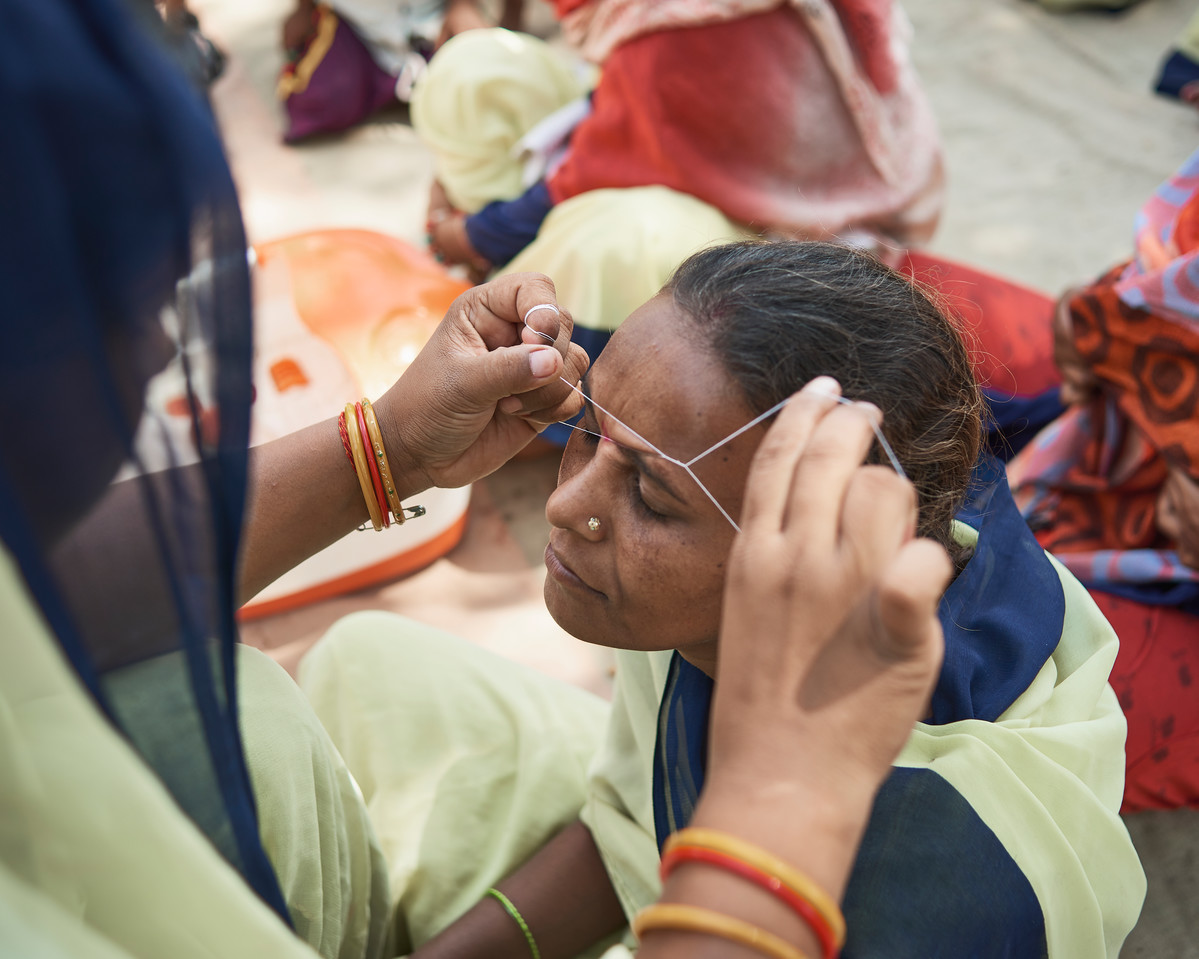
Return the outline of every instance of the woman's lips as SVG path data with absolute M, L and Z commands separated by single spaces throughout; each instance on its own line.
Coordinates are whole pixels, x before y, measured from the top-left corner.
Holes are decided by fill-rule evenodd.
M 599 597 L 606 598 L 603 593 L 593 588 L 568 566 L 561 559 L 551 543 L 546 548 L 544 557 L 548 574 L 556 581 L 572 589 L 585 591 Z

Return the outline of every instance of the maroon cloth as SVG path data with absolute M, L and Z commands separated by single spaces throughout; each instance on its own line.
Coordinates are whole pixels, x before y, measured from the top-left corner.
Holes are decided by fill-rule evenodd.
M 347 24 L 326 7 L 317 7 L 314 16 L 314 28 L 299 60 L 285 67 L 280 80 L 280 87 L 287 116 L 287 128 L 284 134 L 285 142 L 295 142 L 316 134 L 338 132 L 353 126 L 395 99 L 396 78 L 379 67 L 364 44 Z M 308 78 L 306 86 L 298 80 L 306 74 Z

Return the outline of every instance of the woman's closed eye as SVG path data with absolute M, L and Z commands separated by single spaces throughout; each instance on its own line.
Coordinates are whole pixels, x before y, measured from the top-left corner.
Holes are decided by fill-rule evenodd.
M 668 515 L 656 508 L 651 502 L 661 498 L 651 490 L 648 495 L 644 487 L 653 483 L 635 463 L 629 463 L 627 472 L 629 497 L 636 511 L 650 520 L 659 521 L 667 519 Z M 576 428 L 582 435 L 582 443 L 593 451 L 604 437 L 589 410 L 578 423 Z
M 665 520 L 668 516 L 651 505 L 650 501 L 656 495 L 650 490 L 648 497 L 643 487 L 652 484 L 635 464 L 629 462 L 627 469 L 629 495 L 635 510 L 640 514 L 652 520 Z M 592 450 L 596 448 L 603 437 L 594 423 L 588 423 L 586 416 L 579 424 L 582 440 L 585 446 Z
M 633 469 L 630 473 L 631 496 L 637 511 L 647 518 L 653 521 L 665 521 L 670 518 L 667 514 L 654 508 L 646 494 L 644 488 L 647 481 L 644 476 L 639 470 Z

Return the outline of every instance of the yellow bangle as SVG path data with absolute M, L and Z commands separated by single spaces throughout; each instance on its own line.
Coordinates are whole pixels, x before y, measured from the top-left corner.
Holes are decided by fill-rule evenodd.
M 708 909 L 676 903 L 656 903 L 640 911 L 633 919 L 632 928 L 639 940 L 645 932 L 656 930 L 671 930 L 701 933 L 720 937 L 752 948 L 774 959 L 810 959 L 803 952 L 777 936 L 747 922 Z
M 365 450 L 360 433 L 357 427 L 357 413 L 353 403 L 347 403 L 345 409 L 347 424 L 347 433 L 354 461 L 355 469 L 374 529 L 380 532 L 383 528 L 382 519 L 375 494 Z
M 840 949 L 845 940 L 846 928 L 844 917 L 838 905 L 821 887 L 800 871 L 758 846 L 718 830 L 695 827 L 688 827 L 672 835 L 664 846 L 663 855 L 677 845 L 707 848 L 727 855 L 772 876 L 810 904 L 825 920 L 834 935 L 836 948 Z
M 377 418 L 369 399 L 363 397 L 361 403 L 366 424 L 386 498 L 392 514 L 398 524 L 405 523 L 405 515 L 392 478 L 380 429 Z

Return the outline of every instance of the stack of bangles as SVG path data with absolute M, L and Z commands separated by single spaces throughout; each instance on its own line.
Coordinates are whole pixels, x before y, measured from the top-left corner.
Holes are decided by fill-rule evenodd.
M 664 882 L 679 865 L 685 863 L 702 863 L 731 873 L 772 894 L 800 917 L 821 944 L 822 959 L 835 959 L 844 943 L 846 927 L 840 908 L 820 887 L 805 875 L 759 847 L 722 832 L 710 829 L 686 828 L 673 835 L 664 847 L 660 870 Z M 657 903 L 640 910 L 631 925 L 638 938 L 653 930 L 670 930 L 702 933 L 731 940 L 775 959 L 807 959 L 803 952 L 779 937 L 747 922 L 709 909 L 676 903 Z
M 337 421 L 344 451 L 357 476 L 374 529 L 378 532 L 389 526 L 393 516 L 397 524 L 404 524 L 407 512 L 413 519 L 426 514 L 423 506 L 403 507 L 394 484 L 377 418 L 369 400 L 364 397 L 359 403 L 347 403 Z

